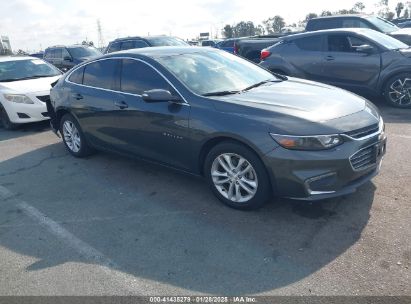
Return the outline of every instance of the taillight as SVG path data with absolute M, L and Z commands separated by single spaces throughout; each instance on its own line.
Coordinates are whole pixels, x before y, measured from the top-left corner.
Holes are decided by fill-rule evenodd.
M 260 56 L 260 60 L 264 60 L 265 59 L 271 55 L 271 52 L 265 49 L 264 48 L 261 52 Z

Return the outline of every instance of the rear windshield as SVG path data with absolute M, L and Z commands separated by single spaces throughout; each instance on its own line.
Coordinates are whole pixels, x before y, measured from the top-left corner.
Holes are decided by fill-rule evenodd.
M 151 44 L 153 46 L 188 46 L 188 44 L 184 41 L 178 38 L 172 37 L 149 37 L 151 38 L 146 38 Z

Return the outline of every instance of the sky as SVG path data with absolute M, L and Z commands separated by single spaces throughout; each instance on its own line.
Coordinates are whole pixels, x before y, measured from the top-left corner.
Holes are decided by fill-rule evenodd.
M 196 37 L 202 32 L 220 33 L 222 28 L 226 24 L 234 24 L 240 21 L 252 21 L 258 24 L 270 17 L 281 15 L 288 24 L 303 20 L 309 12 L 319 13 L 324 10 L 332 11 L 352 8 L 356 0 L 312 0 L 308 1 L 286 0 L 263 0 L 259 1 L 243 0 L 140 0 L 63 0 L 1 0 L 0 7 L 1 14 L 0 25 L 0 35 L 9 36 L 13 50 L 37 51 L 51 45 L 80 43 L 87 39 L 98 45 L 97 20 L 100 20 L 104 42 L 106 43 L 118 37 L 144 35 L 171 35 L 186 39 L 191 39 Z M 379 0 L 362 0 L 366 7 L 365 12 L 371 13 L 377 11 L 375 4 Z M 396 0 L 390 0 L 391 6 L 395 6 Z

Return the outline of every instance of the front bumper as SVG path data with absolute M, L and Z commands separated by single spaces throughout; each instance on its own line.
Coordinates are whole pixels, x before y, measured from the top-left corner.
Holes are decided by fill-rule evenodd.
M 270 173 L 274 191 L 278 196 L 288 198 L 312 201 L 330 198 L 348 194 L 355 192 L 358 187 L 367 182 L 379 173 L 383 157 L 386 150 L 386 136 L 382 133 L 371 138 L 364 140 L 349 140 L 334 149 L 321 151 L 301 151 L 289 150 L 279 147 L 265 155 L 264 161 Z M 358 168 L 356 162 L 361 161 L 362 157 L 367 157 L 370 161 L 364 166 Z M 362 156 L 364 150 L 368 155 Z
M 51 93 L 48 91 L 43 91 L 29 94 L 25 94 L 33 101 L 33 104 L 26 104 L 11 102 L 7 100 L 3 99 L 1 103 L 6 111 L 11 122 L 19 124 L 24 123 L 36 122 L 45 120 L 49 119 L 49 116 L 45 102 L 38 99 L 37 96 L 47 96 Z

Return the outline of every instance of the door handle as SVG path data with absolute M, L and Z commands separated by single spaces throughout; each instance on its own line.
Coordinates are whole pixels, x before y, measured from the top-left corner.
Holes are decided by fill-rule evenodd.
M 118 101 L 114 103 L 115 106 L 121 109 L 123 109 L 128 108 L 128 104 L 126 102 L 122 101 Z
M 79 100 L 83 99 L 83 96 L 82 95 L 78 93 L 74 93 L 73 95 L 72 93 L 72 97 L 77 100 Z
M 330 61 L 331 61 L 335 60 L 335 57 L 331 56 L 327 56 L 326 55 L 325 60 Z

